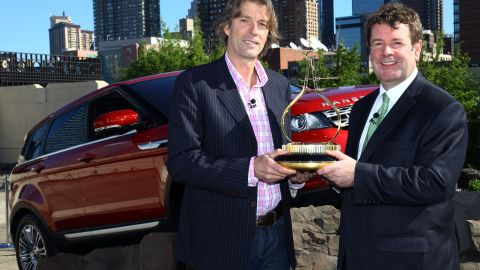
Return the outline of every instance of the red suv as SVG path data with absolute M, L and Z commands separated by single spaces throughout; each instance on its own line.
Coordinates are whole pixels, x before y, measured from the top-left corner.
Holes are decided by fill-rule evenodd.
M 170 180 L 165 164 L 167 152 L 168 115 L 170 98 L 175 79 L 180 72 L 170 72 L 113 84 L 93 92 L 69 104 L 50 115 L 33 127 L 28 133 L 17 164 L 10 176 L 12 193 L 9 203 L 11 208 L 10 231 L 14 240 L 19 269 L 35 269 L 39 260 L 63 250 L 71 244 L 80 240 L 137 232 L 144 233 L 152 230 L 175 231 L 177 224 L 177 217 L 183 189 L 181 185 Z M 321 102 L 316 94 L 308 94 L 291 110 L 294 116 L 292 122 L 298 130 L 293 136 L 293 140 L 310 141 L 319 141 L 329 138 L 338 122 L 330 107 Z M 328 90 L 324 92 L 341 110 L 343 115 L 342 126 L 346 126 L 351 104 L 374 89 L 375 88 L 343 88 Z M 328 187 L 320 181 L 311 181 L 304 190 Z M 346 130 L 336 139 L 344 148 Z

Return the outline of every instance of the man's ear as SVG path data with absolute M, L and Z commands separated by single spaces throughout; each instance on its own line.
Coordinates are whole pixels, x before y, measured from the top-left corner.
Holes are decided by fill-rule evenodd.
M 231 25 L 227 24 L 225 25 L 223 30 L 226 35 L 229 36 L 230 32 L 230 26 Z
M 415 58 L 417 62 L 420 60 L 420 57 L 423 45 L 423 40 L 420 40 L 414 44 Z

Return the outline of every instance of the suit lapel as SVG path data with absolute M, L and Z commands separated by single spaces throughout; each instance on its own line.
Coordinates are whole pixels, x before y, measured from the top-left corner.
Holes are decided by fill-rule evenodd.
M 238 122 L 240 126 L 245 129 L 248 134 L 255 137 L 253 129 L 250 122 L 239 92 L 229 72 L 224 57 L 218 61 L 217 69 L 216 85 L 220 90 L 217 95 L 221 102 L 230 113 L 234 119 Z
M 369 160 L 368 159 L 379 145 L 385 139 L 389 133 L 394 131 L 397 125 L 414 106 L 417 103 L 414 99 L 420 92 L 423 86 L 423 82 L 424 78 L 420 73 L 417 76 L 393 107 L 380 124 L 370 139 L 360 158 L 361 161 Z
M 269 79 L 265 85 L 262 89 L 263 94 L 265 101 L 268 115 L 270 127 L 275 147 L 279 147 L 282 143 L 282 133 L 279 129 L 281 126 L 281 116 L 286 106 L 279 102 L 283 98 L 278 96 L 279 91 L 276 91 L 275 86 L 273 82 L 273 76 L 269 76 Z M 290 123 L 286 123 L 287 125 Z
M 358 147 L 360 143 L 361 136 L 363 129 L 364 125 L 368 125 L 367 124 L 369 113 L 379 92 L 379 88 L 376 91 L 367 96 L 363 98 L 361 103 L 358 103 L 359 108 L 355 108 L 355 113 L 359 113 L 359 120 L 354 122 L 350 122 L 348 134 L 348 141 L 350 142 L 345 150 L 347 154 L 353 157 L 357 157 L 358 153 Z

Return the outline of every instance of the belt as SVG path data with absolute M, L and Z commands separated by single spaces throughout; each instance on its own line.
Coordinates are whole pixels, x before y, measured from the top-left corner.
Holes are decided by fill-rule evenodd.
M 264 215 L 258 216 L 256 220 L 256 226 L 259 227 L 265 227 L 273 224 L 281 218 L 283 214 L 283 211 L 282 202 L 280 201 L 276 208 L 268 212 Z

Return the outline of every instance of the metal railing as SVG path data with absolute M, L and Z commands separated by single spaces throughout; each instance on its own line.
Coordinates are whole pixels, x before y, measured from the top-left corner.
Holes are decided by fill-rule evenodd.
M 5 175 L 4 180 L 5 200 L 5 217 L 6 221 L 5 238 L 6 242 L 4 243 L 0 243 L 0 248 L 9 248 L 13 247 L 13 245 L 10 238 L 9 229 L 9 208 L 8 204 L 9 196 L 9 191 L 10 187 L 9 182 L 8 175 Z

